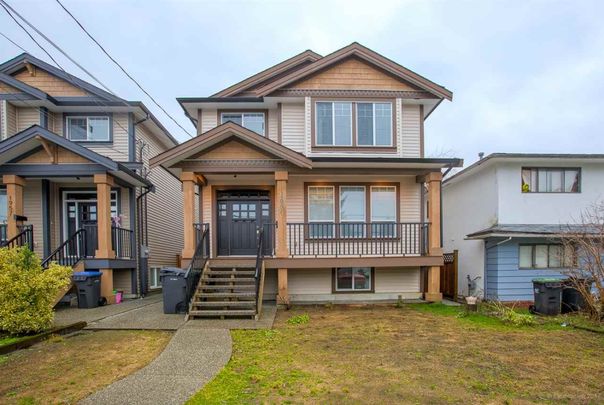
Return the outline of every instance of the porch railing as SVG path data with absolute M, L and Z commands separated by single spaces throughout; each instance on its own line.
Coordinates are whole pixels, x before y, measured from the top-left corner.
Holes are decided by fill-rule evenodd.
M 187 302 L 191 303 L 191 300 L 197 288 L 203 271 L 210 256 L 210 239 L 209 226 L 205 226 L 200 233 L 196 243 L 196 248 L 193 257 L 190 262 L 186 272 L 185 277 L 188 281 L 187 284 Z M 202 225 L 209 225 L 207 224 L 199 224 Z M 190 304 L 188 308 L 190 309 Z
M 205 231 L 208 230 L 209 232 L 209 224 L 207 223 L 196 223 L 192 226 L 194 226 L 195 232 L 195 240 L 196 246 L 202 238 Z
M 112 245 L 118 259 L 131 259 L 135 258 L 134 243 L 134 232 L 128 229 L 117 227 L 112 227 L 111 230 Z M 98 224 L 85 224 L 81 227 L 86 231 L 86 243 L 84 247 L 85 256 L 91 258 L 95 256 L 95 252 L 98 248 Z
M 87 235 L 87 231 L 83 229 L 79 229 L 66 240 L 46 258 L 42 262 L 42 266 L 44 269 L 48 268 L 51 262 L 55 262 L 61 265 L 69 266 L 73 267 L 81 260 L 85 258 Z
M 2 240 L 0 240 L 0 247 L 10 247 L 8 248 L 16 247 L 25 246 L 33 251 L 34 247 L 33 234 L 33 225 L 23 225 L 19 227 L 19 232 L 14 238 L 8 239 L 6 226 L 3 232 L 4 232 Z
M 255 277 L 256 299 L 256 319 L 260 316 L 262 309 L 263 292 L 264 274 L 264 240 L 264 229 L 259 227 L 257 231 L 257 251 L 255 269 Z
M 312 223 L 287 223 L 287 230 L 288 244 L 290 256 L 310 256 L 314 257 L 325 256 L 331 257 L 378 256 L 417 256 L 427 254 L 429 223 L 416 222 L 412 223 L 379 222 L 365 223 L 324 223 L 316 222 Z

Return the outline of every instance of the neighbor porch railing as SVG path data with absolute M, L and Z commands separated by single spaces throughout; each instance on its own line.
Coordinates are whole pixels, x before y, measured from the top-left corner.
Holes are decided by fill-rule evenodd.
M 288 246 L 290 256 L 334 257 L 375 256 L 415 256 L 426 255 L 429 223 L 417 222 L 409 223 L 379 222 L 366 223 L 362 222 L 348 223 L 339 223 L 315 222 L 313 223 L 287 223 L 287 230 Z
M 77 263 L 85 257 L 86 235 L 87 237 L 86 230 L 82 229 L 79 229 L 66 240 L 46 258 L 42 262 L 42 267 L 45 269 L 49 267 L 50 263 L 55 262 L 61 265 L 74 267 Z

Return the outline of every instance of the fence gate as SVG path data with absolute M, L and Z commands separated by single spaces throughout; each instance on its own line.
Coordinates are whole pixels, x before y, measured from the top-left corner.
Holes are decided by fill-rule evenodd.
M 457 296 L 458 264 L 458 251 L 455 250 L 451 253 L 444 253 L 444 264 L 440 270 L 441 292 L 444 297 L 450 298 L 455 300 Z

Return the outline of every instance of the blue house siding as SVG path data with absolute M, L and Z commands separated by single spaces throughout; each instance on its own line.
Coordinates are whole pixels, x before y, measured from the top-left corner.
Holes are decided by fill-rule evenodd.
M 533 301 L 532 279 L 539 277 L 565 278 L 560 269 L 552 270 L 543 269 L 535 270 L 519 269 L 519 245 L 523 243 L 552 243 L 552 241 L 547 239 L 523 238 L 517 238 L 507 241 L 503 238 L 490 238 L 485 241 L 486 257 L 486 298 L 502 301 Z

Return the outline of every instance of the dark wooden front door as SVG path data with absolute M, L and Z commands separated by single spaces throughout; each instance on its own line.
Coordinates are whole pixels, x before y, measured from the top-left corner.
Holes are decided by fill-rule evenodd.
M 232 255 L 257 255 L 258 229 L 264 229 L 264 253 L 268 255 L 272 253 L 272 244 L 271 211 L 269 195 L 267 191 L 247 190 L 237 191 L 219 192 L 217 204 L 218 227 L 217 234 L 218 254 L 223 256 Z

